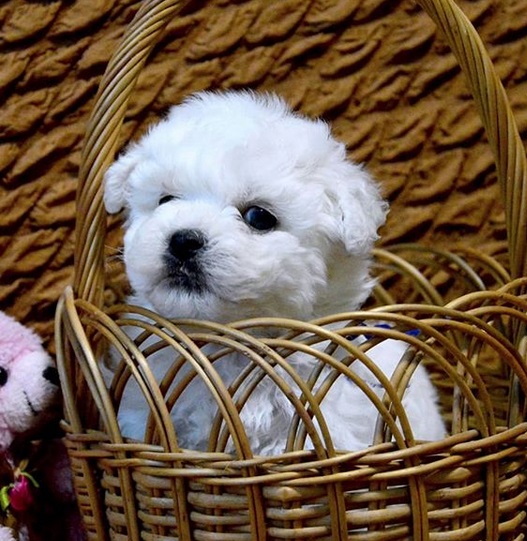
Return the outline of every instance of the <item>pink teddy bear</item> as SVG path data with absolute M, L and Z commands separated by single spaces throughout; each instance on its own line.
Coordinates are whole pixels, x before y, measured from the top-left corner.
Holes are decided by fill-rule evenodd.
M 57 371 L 50 357 L 42 346 L 41 340 L 34 332 L 0 311 L 0 456 L 3 464 L 12 464 L 10 448 L 15 438 L 41 425 L 46 419 L 51 407 L 58 403 L 59 380 Z M 31 478 L 29 475 L 16 473 L 18 469 L 13 465 L 15 480 L 12 485 L 3 487 L 0 493 L 1 510 L 5 513 L 0 512 L 0 541 L 12 541 L 17 538 L 22 539 L 26 538 L 22 530 L 16 534 L 11 528 L 10 509 L 16 510 L 23 506 L 25 498 L 30 498 L 29 490 L 26 486 Z
M 21 434 L 36 425 L 41 415 L 57 400 L 58 392 L 58 374 L 49 355 L 44 349 L 40 338 L 32 331 L 4 313 L 0 311 L 0 452 L 6 451 L 17 434 Z

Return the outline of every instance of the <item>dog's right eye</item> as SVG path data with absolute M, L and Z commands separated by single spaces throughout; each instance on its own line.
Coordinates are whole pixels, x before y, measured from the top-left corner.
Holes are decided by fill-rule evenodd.
M 161 197 L 158 202 L 158 205 L 161 205 L 175 199 L 175 196 L 173 195 L 165 195 Z
M 277 224 L 277 219 L 275 216 L 265 209 L 257 206 L 251 206 L 242 213 L 243 220 L 254 229 L 264 232 L 272 230 Z

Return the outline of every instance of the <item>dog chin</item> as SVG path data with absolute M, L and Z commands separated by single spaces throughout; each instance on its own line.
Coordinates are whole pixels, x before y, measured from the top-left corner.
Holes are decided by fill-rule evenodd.
M 220 301 L 212 292 L 203 290 L 197 291 L 184 290 L 176 289 L 168 285 L 158 285 L 148 292 L 137 293 L 129 298 L 130 304 L 147 307 L 155 312 L 168 319 L 204 319 L 208 320 L 221 321 L 220 316 L 222 312 L 219 308 Z
M 276 297 L 266 298 L 266 302 L 262 302 L 262 298 L 242 298 L 234 299 L 229 296 L 207 289 L 197 291 L 171 287 L 168 282 L 151 288 L 148 292 L 144 290 L 129 298 L 129 303 L 148 308 L 168 319 L 186 319 L 207 320 L 225 324 L 239 320 L 257 317 L 276 317 L 278 313 L 282 317 L 297 319 L 311 319 L 314 315 L 308 311 L 310 317 L 306 317 L 306 307 L 294 306 Z

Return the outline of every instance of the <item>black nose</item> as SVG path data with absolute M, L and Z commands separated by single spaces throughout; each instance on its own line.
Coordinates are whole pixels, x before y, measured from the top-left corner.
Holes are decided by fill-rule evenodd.
M 169 241 L 168 251 L 172 256 L 181 261 L 186 261 L 192 259 L 205 245 L 205 239 L 203 235 L 200 231 L 188 229 L 175 232 L 172 236 Z
M 54 385 L 58 386 L 59 384 L 59 377 L 58 372 L 56 368 L 51 366 L 47 366 L 43 372 L 43 377 L 48 381 Z

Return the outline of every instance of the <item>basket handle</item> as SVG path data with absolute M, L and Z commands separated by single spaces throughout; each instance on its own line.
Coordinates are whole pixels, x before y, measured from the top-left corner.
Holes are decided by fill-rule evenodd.
M 483 43 L 472 24 L 458 6 L 452 0 L 417 0 L 445 36 L 461 68 L 465 75 L 487 135 L 495 159 L 503 204 L 505 208 L 511 276 L 515 278 L 527 275 L 526 245 L 527 211 L 527 165 L 524 147 L 505 90 Z
M 127 28 L 105 71 L 87 127 L 86 136 L 82 153 L 77 191 L 77 213 L 74 261 L 75 272 L 73 285 L 76 296 L 102 308 L 104 289 L 104 246 L 106 230 L 106 214 L 103 202 L 103 175 L 109 165 L 113 161 L 128 102 L 142 68 L 166 26 L 175 15 L 187 4 L 189 0 L 145 0 L 133 20 Z
M 105 72 L 88 125 L 81 163 L 77 193 L 77 213 L 74 288 L 77 296 L 99 307 L 103 306 L 104 276 L 104 243 L 106 228 L 106 214 L 104 209 L 102 180 L 105 170 L 113 160 L 128 101 L 145 61 L 168 23 L 189 0 L 145 0 L 132 22 L 127 29 Z M 525 151 L 505 92 L 481 39 L 468 19 L 452 0 L 417 0 L 444 34 L 467 78 L 495 158 L 506 216 L 511 272 L 513 278 L 527 274 L 525 230 L 527 230 L 527 183 Z

